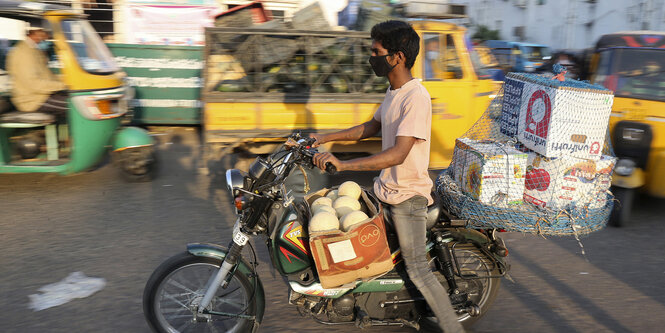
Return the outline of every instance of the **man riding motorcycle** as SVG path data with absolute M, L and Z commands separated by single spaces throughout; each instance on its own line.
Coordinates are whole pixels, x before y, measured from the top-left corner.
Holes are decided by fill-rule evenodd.
M 380 130 L 382 137 L 382 152 L 368 157 L 341 161 L 330 153 L 317 153 L 313 159 L 314 163 L 324 171 L 328 162 L 341 171 L 349 170 L 362 171 L 382 170 L 374 184 L 374 193 L 383 202 L 390 205 L 397 234 L 409 277 L 423 295 L 439 322 L 441 329 L 446 332 L 464 332 L 448 299 L 446 291 L 428 267 L 425 244 L 426 234 L 427 205 L 434 203 L 431 194 L 432 182 L 428 174 L 431 128 L 431 97 L 418 79 L 413 78 L 410 71 L 419 52 L 419 37 L 410 25 L 401 21 L 387 21 L 375 25 L 371 31 L 372 40 L 370 63 L 377 77 L 387 76 L 390 86 L 382 103 L 370 121 L 345 130 L 327 134 L 311 134 L 315 140 L 314 147 L 333 141 L 356 141 L 373 136 Z

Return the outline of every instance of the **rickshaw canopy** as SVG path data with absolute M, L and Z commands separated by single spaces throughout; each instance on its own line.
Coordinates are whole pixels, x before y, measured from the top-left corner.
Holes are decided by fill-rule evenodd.
M 665 32 L 651 31 L 627 31 L 625 32 L 618 32 L 602 36 L 596 44 L 596 50 L 599 50 L 618 47 L 628 47 L 651 48 L 656 48 L 665 49 Z
M 58 5 L 35 2 L 17 1 L 12 1 L 0 0 L 0 17 L 36 22 L 34 21 L 41 19 L 46 13 L 53 12 L 80 17 L 85 17 L 85 15 L 77 13 L 69 7 Z

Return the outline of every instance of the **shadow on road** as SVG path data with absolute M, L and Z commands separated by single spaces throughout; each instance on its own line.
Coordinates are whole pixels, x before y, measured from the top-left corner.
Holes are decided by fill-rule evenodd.
M 592 317 L 598 323 L 605 327 L 608 331 L 621 332 L 631 332 L 631 330 L 623 325 L 604 309 L 596 305 L 594 301 L 589 299 L 572 288 L 565 282 L 556 277 L 540 264 L 524 256 L 518 251 L 512 249 L 510 253 L 513 261 L 519 262 L 532 272 L 560 294 L 571 300 L 571 303 L 585 311 L 584 317 Z M 565 317 L 555 311 L 548 311 L 549 305 L 544 299 L 546 293 L 535 294 L 522 286 L 519 282 L 510 285 L 510 289 L 514 289 L 517 294 L 516 298 L 535 311 L 545 320 L 549 322 L 554 328 L 559 329 L 563 332 L 580 332 L 574 327 L 570 325 L 566 322 L 574 318 Z
M 662 207 L 665 207 L 665 200 L 648 196 L 643 194 L 635 203 L 631 221 L 622 227 L 618 228 L 609 226 L 600 231 L 592 233 L 581 238 L 588 261 L 597 268 L 605 272 L 617 280 L 629 285 L 644 295 L 665 306 L 665 283 L 654 284 L 654 279 L 660 279 L 653 274 L 661 274 L 660 281 L 665 269 L 658 271 L 657 267 L 665 267 L 665 243 L 662 236 L 665 232 L 665 220 L 662 216 Z M 552 239 L 554 244 L 576 255 L 581 255 L 581 248 L 575 240 L 571 237 Z

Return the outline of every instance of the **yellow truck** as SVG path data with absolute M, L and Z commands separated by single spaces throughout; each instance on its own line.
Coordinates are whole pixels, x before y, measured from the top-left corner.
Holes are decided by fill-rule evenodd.
M 225 157 L 233 162 L 226 167 L 244 168 L 253 156 L 270 153 L 293 131 L 325 133 L 347 128 L 369 120 L 381 102 L 388 87 L 387 79 L 375 77 L 368 63 L 371 41 L 369 33 L 353 31 L 300 31 L 284 29 L 271 29 L 223 28 L 206 28 L 206 37 L 203 99 L 204 103 L 203 126 L 206 165 Z M 479 65 L 472 61 L 473 48 L 465 35 L 467 29 L 453 24 L 436 21 L 411 21 L 421 40 L 420 53 L 412 70 L 413 76 L 420 79 L 432 97 L 432 136 L 430 169 L 447 168 L 451 159 L 456 138 L 462 135 L 482 114 L 498 89 L 497 84 L 489 79 L 479 79 Z M 323 148 L 343 158 L 377 153 L 381 150 L 380 136 L 355 143 L 347 142 L 326 144 Z

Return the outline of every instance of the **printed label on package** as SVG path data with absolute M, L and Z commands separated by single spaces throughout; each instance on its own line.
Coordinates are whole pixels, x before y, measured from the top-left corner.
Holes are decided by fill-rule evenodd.
M 504 86 L 504 92 L 503 101 L 500 124 L 500 129 L 503 134 L 512 137 L 516 136 L 518 131 L 519 115 L 523 89 L 524 87 L 524 82 L 514 80 L 510 79 L 506 79 Z
M 353 246 L 351 240 L 347 239 L 342 241 L 328 244 L 328 249 L 334 263 L 338 263 L 344 261 L 355 259 L 357 256 Z
M 543 90 L 538 90 L 533 93 L 529 99 L 527 106 L 526 119 L 526 132 L 527 132 L 543 139 L 547 139 L 549 130 L 549 126 L 552 112 L 552 104 L 548 94 Z
M 534 84 L 525 84 L 523 95 L 523 102 L 520 108 L 518 131 L 518 139 L 527 147 L 541 154 L 547 155 L 548 142 L 557 141 L 559 137 L 557 132 L 552 130 L 551 125 L 557 121 L 555 116 L 561 114 L 561 109 L 557 114 L 554 110 L 555 103 L 554 103 L 557 93 L 555 89 Z

